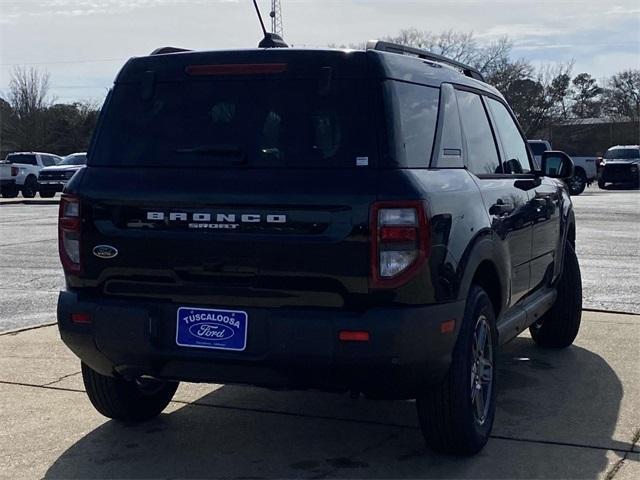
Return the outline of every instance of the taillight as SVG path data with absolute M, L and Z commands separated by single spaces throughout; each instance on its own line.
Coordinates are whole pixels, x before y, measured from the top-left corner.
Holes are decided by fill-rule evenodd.
M 11 176 L 17 176 L 19 173 L 19 168 L 15 166 L 12 166 L 11 169 Z
M 423 201 L 405 201 L 403 202 L 376 202 L 371 209 L 371 282 L 373 288 L 393 288 L 405 283 L 413 276 L 424 263 L 430 252 L 430 234 Z
M 59 253 L 62 265 L 66 272 L 75 273 L 79 273 L 81 269 L 80 249 L 81 231 L 80 204 L 79 198 L 73 195 L 63 194 L 61 198 L 59 209 L 58 229 L 59 245 Z

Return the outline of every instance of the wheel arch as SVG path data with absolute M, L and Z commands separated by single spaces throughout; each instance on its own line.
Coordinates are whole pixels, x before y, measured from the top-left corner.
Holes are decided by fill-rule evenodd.
M 574 169 L 574 174 L 582 176 L 585 180 L 587 179 L 587 175 L 585 169 L 581 166 L 575 166 Z
M 496 318 L 505 310 L 509 296 L 509 270 L 504 258 L 500 261 L 501 256 L 496 252 L 495 245 L 490 236 L 486 236 L 471 247 L 468 253 L 463 272 L 459 298 L 465 299 L 472 285 L 480 286 L 486 291 L 491 300 Z

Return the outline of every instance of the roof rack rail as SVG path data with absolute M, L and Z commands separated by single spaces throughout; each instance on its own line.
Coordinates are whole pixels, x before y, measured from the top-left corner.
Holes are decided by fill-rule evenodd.
M 154 50 L 149 54 L 152 55 L 157 55 L 184 52 L 193 51 L 188 49 L 176 47 L 166 46 L 168 47 L 161 47 Z
M 448 58 L 425 50 L 384 41 L 372 40 L 366 44 L 366 50 L 374 50 L 405 55 L 410 55 L 427 60 L 448 65 L 460 71 L 466 76 L 485 82 L 483 75 L 475 68 L 457 61 Z

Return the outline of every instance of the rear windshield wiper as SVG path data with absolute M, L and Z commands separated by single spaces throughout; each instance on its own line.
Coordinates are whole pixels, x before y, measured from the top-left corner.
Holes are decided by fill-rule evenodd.
M 247 157 L 245 152 L 239 147 L 231 145 L 202 145 L 186 148 L 181 148 L 174 150 L 176 153 L 187 154 L 201 154 L 210 155 L 218 157 L 232 159 L 234 164 L 243 164 L 247 163 Z

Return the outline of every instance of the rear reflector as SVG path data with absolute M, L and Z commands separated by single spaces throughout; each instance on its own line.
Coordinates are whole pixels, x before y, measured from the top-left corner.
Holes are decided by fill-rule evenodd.
M 287 70 L 287 64 L 279 63 L 273 63 L 271 64 L 233 64 L 211 65 L 190 65 L 186 67 L 185 71 L 188 75 L 197 76 L 234 75 L 250 75 L 273 74 L 282 73 Z
M 87 313 L 73 313 L 71 316 L 71 321 L 76 324 L 90 324 L 91 322 L 91 316 Z
M 441 323 L 440 328 L 440 333 L 442 334 L 446 334 L 454 332 L 455 328 L 455 322 L 456 324 L 455 318 L 451 320 L 445 321 Z
M 369 332 L 365 331 L 343 331 L 345 330 L 339 332 L 339 340 L 345 342 L 367 342 L 370 340 L 370 336 Z

